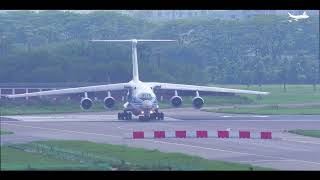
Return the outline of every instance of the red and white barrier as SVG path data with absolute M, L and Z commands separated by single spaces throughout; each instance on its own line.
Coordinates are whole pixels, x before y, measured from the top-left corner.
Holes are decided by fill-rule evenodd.
M 272 139 L 272 133 L 270 132 L 261 132 L 261 139 Z
M 196 137 L 199 138 L 208 138 L 208 131 L 196 131 Z
M 175 137 L 178 138 L 186 138 L 187 136 L 186 131 L 175 131 Z
M 132 135 L 133 139 L 141 139 L 145 138 L 144 133 L 143 131 L 137 131 L 133 132 L 133 137 Z
M 250 132 L 248 131 L 239 131 L 239 138 L 250 138 Z
M 239 131 L 230 131 L 226 130 L 210 131 L 205 130 L 189 131 L 184 130 L 170 131 L 166 131 L 161 130 L 157 131 L 153 131 L 153 133 L 149 132 L 141 131 L 134 131 L 132 134 L 131 138 L 136 139 L 153 138 L 157 139 L 170 138 L 225 138 L 256 139 L 272 139 L 272 132 L 269 132 L 265 131 L 261 132 Z
M 165 131 L 154 131 L 154 138 L 165 138 L 166 136 L 165 135 Z
M 229 138 L 229 131 L 218 131 L 218 138 Z

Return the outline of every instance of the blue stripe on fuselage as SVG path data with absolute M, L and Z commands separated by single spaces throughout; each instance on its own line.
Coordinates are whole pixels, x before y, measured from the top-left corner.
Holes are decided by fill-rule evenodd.
M 143 105 L 143 100 L 140 99 L 136 97 L 132 97 L 132 101 L 129 102 L 133 108 L 140 109 L 144 108 L 142 107 Z M 154 98 L 150 100 L 152 101 L 152 105 L 153 107 L 151 108 L 156 108 L 158 104 L 157 100 L 158 99 Z

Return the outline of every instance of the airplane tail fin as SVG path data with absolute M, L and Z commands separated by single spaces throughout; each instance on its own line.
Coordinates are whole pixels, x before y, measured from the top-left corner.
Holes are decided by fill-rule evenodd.
M 307 16 L 307 12 L 305 11 L 304 10 L 303 15 Z
M 293 15 L 288 12 L 288 14 L 291 18 Z
M 133 80 L 135 81 L 139 81 L 138 65 L 137 54 L 137 48 L 136 46 L 138 42 L 172 42 L 177 40 L 164 40 L 146 39 L 128 39 L 126 40 L 89 40 L 92 42 L 131 42 L 132 44 L 132 54 L 133 72 Z

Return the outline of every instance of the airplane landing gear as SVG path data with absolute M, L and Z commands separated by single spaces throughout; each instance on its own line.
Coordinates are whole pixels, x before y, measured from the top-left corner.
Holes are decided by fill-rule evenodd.
M 145 115 L 143 116 L 139 116 L 139 120 L 164 120 L 164 113 L 162 112 L 158 113 L 160 112 L 155 112 L 157 113 L 150 114 L 149 116 Z
M 132 120 L 132 113 L 130 112 L 124 111 L 123 113 L 121 112 L 118 113 L 118 120 Z
M 156 111 L 154 114 L 155 118 L 154 119 L 160 120 L 164 120 L 164 114 L 165 113 L 161 112 Z
M 146 116 L 139 116 L 139 120 L 141 120 L 141 121 L 150 119 L 150 117 Z
M 157 117 L 156 113 L 152 113 L 154 114 L 150 114 L 150 120 L 154 120 L 158 118 Z
M 162 112 L 158 113 L 157 114 L 157 119 L 160 120 L 164 120 L 164 113 Z
M 148 114 L 142 115 L 139 116 L 139 120 L 143 121 L 152 120 L 164 120 L 164 113 L 162 112 L 157 112 L 147 115 Z M 119 112 L 118 115 L 118 120 L 132 120 L 132 112 L 129 112 L 125 111 L 123 112 Z

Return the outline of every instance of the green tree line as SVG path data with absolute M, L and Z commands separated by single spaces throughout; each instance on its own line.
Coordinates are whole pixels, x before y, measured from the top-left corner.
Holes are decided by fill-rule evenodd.
M 311 17 L 304 21 L 288 23 L 286 16 L 262 15 L 240 20 L 224 20 L 211 18 L 203 19 L 189 19 L 164 22 L 150 22 L 111 12 L 97 12 L 86 14 L 78 14 L 69 12 L 47 11 L 37 13 L 25 11 L 0 13 L 0 82 L 104 82 L 111 83 L 128 81 L 131 77 L 131 45 L 120 43 L 97 43 L 89 42 L 90 39 L 124 39 L 133 38 L 178 39 L 177 43 L 142 43 L 138 45 L 138 51 L 140 78 L 145 81 L 165 81 L 169 82 L 202 84 L 211 83 L 261 84 L 276 83 L 316 83 L 319 69 L 319 17 Z

